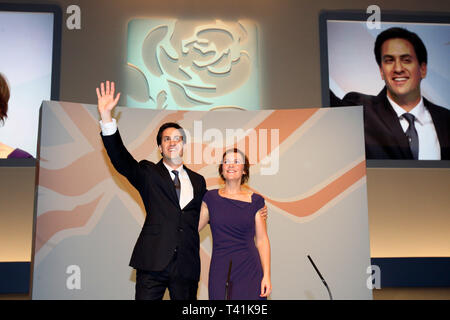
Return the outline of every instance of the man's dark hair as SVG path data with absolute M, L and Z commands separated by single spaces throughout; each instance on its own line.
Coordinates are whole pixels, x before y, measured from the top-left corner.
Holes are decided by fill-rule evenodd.
M 157 139 L 157 145 L 160 146 L 162 141 L 162 135 L 164 130 L 168 128 L 174 128 L 179 130 L 182 135 L 183 143 L 186 143 L 186 138 L 184 130 L 179 124 L 172 122 L 167 122 L 169 123 L 164 123 L 159 129 L 156 139 Z
M 8 107 L 8 103 L 10 96 L 10 92 L 8 84 L 5 77 L 0 73 L 0 124 L 2 124 L 6 118 L 7 116 Z
M 374 51 L 375 56 L 377 64 L 381 67 L 381 48 L 384 42 L 388 40 L 398 38 L 406 40 L 410 42 L 414 49 L 420 66 L 423 63 L 427 63 L 427 51 L 425 46 L 423 42 L 416 33 L 411 32 L 404 28 L 394 27 L 395 28 L 390 28 L 380 33 L 377 37 L 375 42 Z

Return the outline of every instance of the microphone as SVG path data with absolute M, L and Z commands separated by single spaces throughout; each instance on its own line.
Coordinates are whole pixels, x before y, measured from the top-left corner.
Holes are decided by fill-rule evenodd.
M 333 300 L 331 292 L 325 280 L 322 276 L 320 272 L 316 266 L 312 259 L 308 254 L 307 256 L 308 258 L 314 268 L 316 272 L 319 276 L 326 288 L 328 292 L 331 301 L 332 300 Z
M 231 300 L 231 296 L 232 282 L 231 284 L 230 279 L 232 264 L 232 260 L 230 260 L 229 267 L 226 284 L 225 285 L 225 300 Z

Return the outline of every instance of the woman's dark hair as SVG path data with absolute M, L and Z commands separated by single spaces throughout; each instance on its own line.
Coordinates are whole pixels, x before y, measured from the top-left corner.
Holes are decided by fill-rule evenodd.
M 10 97 L 10 92 L 8 84 L 5 77 L 0 73 L 0 124 L 2 124 L 7 117 L 8 106 L 8 102 Z
M 224 152 L 223 156 L 222 157 L 222 162 L 219 166 L 218 171 L 221 178 L 225 181 L 225 179 L 223 175 L 223 161 L 228 153 L 237 153 L 241 155 L 244 160 L 244 172 L 241 178 L 241 185 L 245 183 L 249 180 L 249 168 L 250 166 L 249 161 L 247 157 L 243 152 L 236 148 L 232 148 Z
M 179 130 L 182 135 L 183 139 L 183 142 L 186 143 L 186 138 L 184 130 L 179 124 L 172 122 L 167 122 L 169 123 L 164 123 L 159 129 L 156 139 L 157 139 L 157 145 L 160 146 L 162 141 L 162 135 L 165 129 L 170 128 L 174 128 Z
M 413 47 L 420 65 L 423 63 L 427 63 L 427 51 L 425 45 L 416 33 L 411 32 L 404 28 L 394 27 L 395 28 L 390 28 L 380 33 L 377 37 L 375 42 L 374 51 L 375 56 L 377 64 L 381 67 L 381 48 L 384 42 L 388 40 L 397 38 L 406 40 L 410 42 Z

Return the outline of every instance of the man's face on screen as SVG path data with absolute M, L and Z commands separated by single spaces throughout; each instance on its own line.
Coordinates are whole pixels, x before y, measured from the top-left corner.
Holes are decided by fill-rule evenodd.
M 413 45 L 408 41 L 404 39 L 394 38 L 384 42 L 381 48 L 381 65 L 380 70 L 382 78 L 385 82 L 387 87 L 389 97 L 401 105 L 404 103 L 418 103 L 421 95 L 420 90 L 420 82 L 426 75 L 427 68 L 426 63 L 419 64 Z

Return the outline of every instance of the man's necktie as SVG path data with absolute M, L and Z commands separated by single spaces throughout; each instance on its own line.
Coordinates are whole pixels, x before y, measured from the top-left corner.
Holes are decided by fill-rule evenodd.
M 181 187 L 179 176 L 178 177 L 179 172 L 176 170 L 172 170 L 172 173 L 174 173 L 175 177 L 173 181 L 174 181 L 174 183 L 178 199 L 179 201 L 180 197 Z
M 417 160 L 418 158 L 419 148 L 419 144 L 418 135 L 414 124 L 415 118 L 416 117 L 412 114 L 408 113 L 404 113 L 403 116 L 408 122 L 409 126 L 405 133 L 408 138 L 409 143 L 410 147 L 413 157 L 413 159 Z

